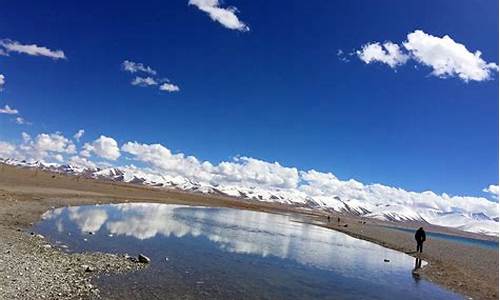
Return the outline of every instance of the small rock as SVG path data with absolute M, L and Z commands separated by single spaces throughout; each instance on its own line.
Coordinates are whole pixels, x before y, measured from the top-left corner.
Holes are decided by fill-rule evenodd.
M 36 237 L 42 239 L 44 239 L 44 236 L 40 234 L 37 234 Z
M 89 235 L 93 235 L 94 233 L 91 231 L 88 232 Z
M 81 267 L 83 268 L 85 272 L 94 272 L 95 270 L 96 269 L 91 266 L 87 265 L 82 265 Z
M 149 258 L 146 256 L 142 254 L 139 254 L 138 257 L 138 261 L 142 263 L 150 263 L 150 258 Z
M 42 247 L 46 249 L 48 249 L 52 248 L 52 246 L 48 244 L 44 244 Z
M 390 262 L 390 260 L 388 259 L 384 259 L 384 262 Z
M 343 227 L 348 227 L 348 224 L 344 224 Z

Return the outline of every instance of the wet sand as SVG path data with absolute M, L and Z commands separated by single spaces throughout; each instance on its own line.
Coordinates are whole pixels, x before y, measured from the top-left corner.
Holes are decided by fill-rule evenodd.
M 328 223 L 324 212 L 315 212 L 305 209 L 276 204 L 244 200 L 221 196 L 193 194 L 179 191 L 169 190 L 56 174 L 39 170 L 18 168 L 0 164 L 0 262 L 10 262 L 0 268 L 0 299 L 35 299 L 39 298 L 56 299 L 92 298 L 99 292 L 90 284 L 92 278 L 106 273 L 121 272 L 138 268 L 119 256 L 109 257 L 103 254 L 68 254 L 53 248 L 47 248 L 43 239 L 33 237 L 29 233 L 29 229 L 33 223 L 38 221 L 44 212 L 55 207 L 103 203 L 142 202 L 154 202 L 229 207 L 279 213 L 295 213 L 304 221 L 335 229 L 358 238 L 364 239 L 415 256 L 413 234 L 384 227 L 402 225 L 341 215 L 342 227 L 336 224 L 337 215 L 332 215 L 332 222 Z M 434 240 L 430 238 L 424 247 L 424 253 L 420 256 L 430 264 L 419 271 L 419 276 L 474 299 L 498 299 L 498 251 L 460 244 L 452 241 Z M 486 237 L 473 234 L 467 234 L 454 230 L 431 226 L 424 226 L 429 230 L 451 234 L 480 238 Z M 95 272 L 82 272 L 82 265 L 94 262 Z M 21 290 L 36 291 L 36 293 L 20 293 Z M 405 224 L 413 228 L 421 224 Z

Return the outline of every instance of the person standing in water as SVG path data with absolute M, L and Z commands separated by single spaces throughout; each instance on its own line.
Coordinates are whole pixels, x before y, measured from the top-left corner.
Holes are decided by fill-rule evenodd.
M 417 252 L 418 252 L 422 253 L 423 249 L 423 244 L 426 239 L 426 235 L 424 230 L 423 227 L 421 227 L 416 231 L 415 235 L 415 239 L 417 243 Z

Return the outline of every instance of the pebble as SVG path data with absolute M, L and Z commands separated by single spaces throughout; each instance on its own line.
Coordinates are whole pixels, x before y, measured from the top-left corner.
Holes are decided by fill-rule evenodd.
M 150 261 L 150 258 L 142 254 L 139 254 L 138 257 L 138 261 L 142 263 L 150 263 L 151 259 Z
M 130 262 L 119 256 L 99 253 L 73 254 L 69 255 L 59 250 L 64 245 L 60 244 L 56 247 L 48 244 L 42 236 L 35 233 L 31 234 L 17 233 L 14 228 L 12 236 L 7 235 L 0 245 L 0 272 L 5 282 L 2 285 L 0 277 L 0 299 L 75 299 L 100 298 L 100 291 L 90 283 L 91 278 L 96 278 L 103 272 L 117 273 L 136 270 L 146 266 L 146 264 L 139 264 Z M 47 251 L 38 251 L 45 249 Z

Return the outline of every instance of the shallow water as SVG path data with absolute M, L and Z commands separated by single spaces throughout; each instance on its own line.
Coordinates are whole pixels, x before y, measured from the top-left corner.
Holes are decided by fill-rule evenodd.
M 60 208 L 44 213 L 42 221 L 35 225 L 35 230 L 44 235 L 54 243 L 66 245 L 71 252 L 98 251 L 136 255 L 141 252 L 151 258 L 150 267 L 145 270 L 127 274 L 101 277 L 97 283 L 104 287 L 104 298 L 183 299 L 382 299 L 461 299 L 461 297 L 424 280 L 419 280 L 412 277 L 415 259 L 405 254 L 331 230 L 316 226 L 292 221 L 294 217 L 233 209 L 137 203 Z

